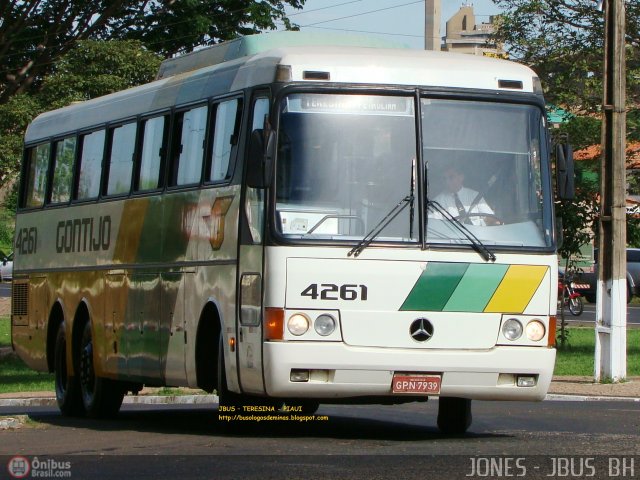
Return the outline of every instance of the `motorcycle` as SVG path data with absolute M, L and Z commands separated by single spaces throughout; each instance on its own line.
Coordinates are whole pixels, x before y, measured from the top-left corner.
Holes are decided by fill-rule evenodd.
M 564 306 L 568 307 L 570 313 L 574 316 L 579 316 L 583 312 L 584 306 L 582 296 L 579 292 L 575 291 L 575 285 L 571 276 L 565 276 L 564 278 L 560 278 L 558 282 L 558 302 L 564 302 Z

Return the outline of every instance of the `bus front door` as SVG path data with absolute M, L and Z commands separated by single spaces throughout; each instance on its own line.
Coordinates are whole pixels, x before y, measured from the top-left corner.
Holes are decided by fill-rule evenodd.
M 265 190 L 245 186 L 244 199 L 241 216 L 240 249 L 238 280 L 237 356 L 239 382 L 244 393 L 261 394 L 265 392 L 262 371 L 262 321 L 263 269 L 265 198 Z M 262 129 L 269 110 L 269 97 L 265 94 L 260 94 L 254 97 L 252 104 L 252 130 Z

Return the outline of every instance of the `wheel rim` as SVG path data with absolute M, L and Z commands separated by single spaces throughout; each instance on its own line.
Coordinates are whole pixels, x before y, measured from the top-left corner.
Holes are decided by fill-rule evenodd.
M 93 366 L 92 343 L 90 332 L 84 334 L 80 360 L 80 381 L 83 399 L 85 406 L 89 405 L 93 402 L 95 385 L 95 378 Z

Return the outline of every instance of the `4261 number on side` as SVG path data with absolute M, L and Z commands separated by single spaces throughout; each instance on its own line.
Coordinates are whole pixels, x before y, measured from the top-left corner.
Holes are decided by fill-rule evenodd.
M 368 290 L 366 285 L 348 284 L 339 285 L 333 284 L 311 284 L 303 290 L 300 295 L 303 296 L 309 297 L 314 300 L 320 299 L 325 300 L 366 301 L 368 297 Z

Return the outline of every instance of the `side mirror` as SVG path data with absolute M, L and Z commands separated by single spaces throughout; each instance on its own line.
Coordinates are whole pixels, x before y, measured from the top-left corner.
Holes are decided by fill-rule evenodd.
M 574 163 L 572 147 L 566 143 L 560 143 L 555 147 L 556 161 L 556 171 L 557 193 L 559 198 L 563 200 L 570 200 L 574 199 L 575 193 L 574 174 Z
M 266 141 L 265 138 L 264 130 L 260 129 L 256 129 L 251 134 L 248 153 L 249 157 L 246 163 L 247 170 L 246 177 L 247 186 L 254 188 L 268 188 L 271 182 L 273 171 L 275 144 L 275 134 L 272 130 L 268 131 Z

